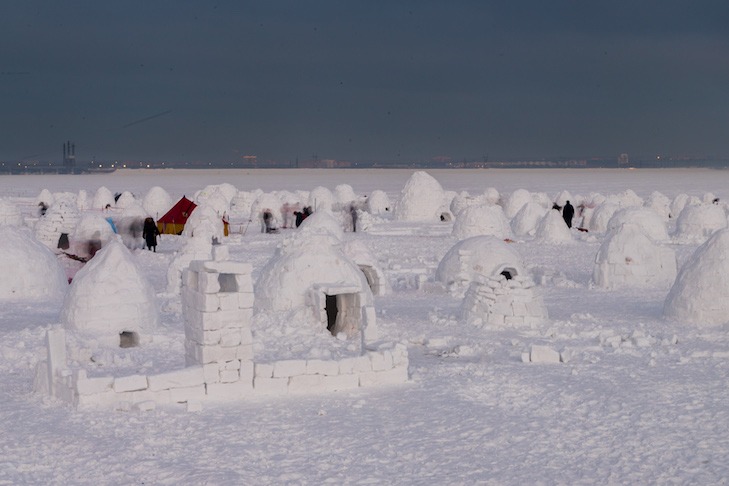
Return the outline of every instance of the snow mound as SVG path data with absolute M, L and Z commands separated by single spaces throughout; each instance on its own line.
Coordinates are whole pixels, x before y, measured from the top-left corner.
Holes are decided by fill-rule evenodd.
M 675 253 L 672 249 L 658 244 L 652 239 L 640 222 L 622 224 L 609 232 L 601 246 L 596 256 L 592 279 L 593 284 L 599 287 L 611 289 L 623 287 L 667 287 L 672 284 L 676 276 L 677 269 Z
M 653 191 L 646 202 L 646 207 L 650 208 L 656 212 L 660 216 L 665 223 L 670 219 L 671 215 L 671 200 L 665 195 L 658 191 Z
M 504 207 L 504 212 L 507 218 L 511 219 L 520 211 L 522 207 L 528 203 L 532 202 L 532 197 L 530 192 L 525 189 L 517 189 L 511 193 Z
M 644 233 L 656 242 L 664 242 L 669 240 L 669 236 L 663 218 L 651 208 L 645 207 L 631 207 L 616 211 L 610 219 L 607 226 L 608 231 L 614 230 L 627 223 L 631 223 L 641 227 Z
M 60 319 L 67 329 L 77 331 L 106 345 L 115 346 L 120 345 L 120 332 L 136 333 L 136 341 L 156 328 L 158 320 L 154 290 L 135 263 L 131 254 L 121 242 L 113 240 L 82 268 L 76 275 L 64 301 Z
M 463 293 L 477 275 L 492 277 L 499 275 L 502 271 L 510 269 L 517 274 L 524 275 L 524 266 L 521 257 L 518 252 L 502 240 L 493 236 L 476 236 L 461 241 L 454 245 L 441 260 L 436 271 L 435 279 L 444 284 L 449 290 L 455 294 Z
M 110 223 L 100 213 L 84 213 L 73 232 L 69 236 L 71 247 L 70 253 L 83 257 L 91 257 L 91 253 L 108 244 L 110 240 L 117 238 Z
M 536 230 L 535 240 L 544 243 L 563 243 L 573 241 L 572 233 L 566 224 L 560 211 L 556 210 L 548 210 L 546 214 L 539 223 Z
M 76 202 L 77 208 L 81 211 L 91 209 L 91 202 L 88 195 L 87 191 L 83 189 L 80 189 L 76 197 Z
M 443 189 L 438 181 L 427 173 L 423 171 L 416 171 L 411 176 L 406 183 L 402 191 L 400 200 L 397 205 L 395 213 L 396 219 L 401 221 L 422 222 L 436 222 L 440 220 L 442 205 L 444 200 L 445 194 Z
M 96 191 L 93 200 L 92 207 L 93 209 L 102 210 L 108 206 L 113 207 L 115 204 L 114 196 L 110 190 L 104 186 L 100 186 Z
M 195 196 L 195 202 L 198 206 L 203 205 L 211 207 L 217 214 L 222 216 L 230 210 L 230 200 L 220 188 L 216 186 L 209 186 L 205 189 L 198 192 Z
M 685 242 L 702 242 L 709 236 L 716 231 L 727 227 L 727 217 L 725 211 L 720 205 L 713 204 L 686 205 L 677 219 L 675 236 L 678 241 Z
M 208 239 L 216 238 L 221 242 L 224 235 L 224 225 L 221 217 L 215 209 L 205 204 L 196 207 L 190 215 L 184 227 L 182 234 L 184 236 L 191 237 L 196 236 L 210 238 Z
M 705 243 L 698 248 L 686 263 L 682 266 L 674 283 L 669 292 L 664 305 L 664 316 L 676 320 L 689 322 L 699 327 L 707 327 L 724 324 L 729 321 L 729 301 L 726 297 L 729 292 L 729 230 L 723 229 L 713 234 Z
M 333 236 L 340 241 L 343 239 L 343 231 L 341 222 L 337 219 L 331 211 L 323 210 L 319 210 L 309 216 L 303 221 L 299 227 L 299 232 L 310 233 L 327 233 Z
M 514 234 L 518 236 L 534 235 L 539 222 L 544 218 L 548 210 L 543 206 L 534 202 L 529 202 L 523 206 L 511 221 L 511 228 Z
M 484 205 L 466 207 L 458 215 L 452 229 L 452 235 L 460 239 L 464 239 L 480 235 L 491 235 L 503 239 L 512 238 L 513 235 L 509 223 L 500 206 Z
M 166 190 L 159 186 L 153 186 L 143 198 L 142 205 L 147 214 L 151 215 L 156 220 L 163 216 L 171 209 L 174 204 L 170 195 Z
M 337 209 L 345 209 L 353 202 L 359 200 L 353 189 L 351 185 L 347 184 L 340 184 L 335 187 L 334 192 L 334 196 L 336 203 Z
M 0 278 L 0 299 L 7 300 L 18 300 L 53 299 L 62 297 L 68 286 L 65 274 L 54 254 L 45 246 L 35 239 L 29 230 L 7 225 L 0 225 L 0 274 L 4 277 Z
M 385 192 L 381 190 L 374 190 L 367 199 L 367 203 L 366 207 L 368 212 L 374 215 L 380 215 L 389 213 L 391 209 L 391 203 L 389 198 Z
M 311 191 L 309 195 L 309 206 L 312 206 L 313 211 L 326 210 L 330 211 L 334 209 L 335 198 L 331 191 L 327 188 L 320 186 L 318 186 Z
M 34 204 L 37 206 L 41 204 L 45 204 L 48 208 L 55 202 L 55 198 L 53 195 L 48 189 L 45 188 L 44 187 L 36 198 Z
M 590 232 L 603 234 L 607 232 L 609 221 L 612 217 L 621 207 L 616 203 L 607 201 L 597 206 L 589 218 L 589 224 L 588 228 Z
M 21 214 L 19 210 L 15 204 L 6 199 L 0 199 L 0 225 L 23 226 L 23 219 Z
M 123 191 L 119 197 L 117 198 L 115 206 L 118 208 L 125 209 L 129 207 L 134 205 L 139 204 L 135 197 L 131 192 L 127 191 Z

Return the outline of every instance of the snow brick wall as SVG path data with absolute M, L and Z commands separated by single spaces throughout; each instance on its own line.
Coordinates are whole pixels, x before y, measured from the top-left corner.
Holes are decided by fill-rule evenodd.
M 509 274 L 509 279 L 503 273 L 495 276 L 477 276 L 471 283 L 462 303 L 462 318 L 470 324 L 500 327 L 529 327 L 539 324 L 548 318 L 547 309 L 531 278 L 526 276 Z

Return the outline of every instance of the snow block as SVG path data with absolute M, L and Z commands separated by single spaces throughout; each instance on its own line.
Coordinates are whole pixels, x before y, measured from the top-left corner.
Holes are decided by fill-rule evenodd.
M 167 389 L 198 386 L 204 384 L 205 380 L 203 369 L 201 366 L 195 366 L 176 371 L 154 375 L 149 375 L 147 378 L 149 385 L 149 390 L 156 391 Z
M 306 373 L 311 375 L 316 374 L 330 376 L 334 376 L 339 375 L 339 364 L 337 361 L 325 360 L 321 360 L 316 359 L 312 360 L 307 360 Z
M 197 261 L 191 263 L 190 268 L 195 271 L 200 271 L 216 273 L 225 273 L 243 275 L 250 275 L 252 270 L 251 264 L 242 262 L 226 261 Z M 198 264 L 194 266 L 193 264 Z
M 202 366 L 204 378 L 205 383 L 216 383 L 220 381 L 220 377 L 219 373 L 220 369 L 218 363 L 210 363 Z
M 75 379 L 76 384 L 75 388 L 78 395 L 90 395 L 107 392 L 111 390 L 114 382 L 114 376 L 87 378 L 85 370 L 79 370 Z
M 238 381 L 233 383 L 211 383 L 206 385 L 206 393 L 209 398 L 215 400 L 225 400 L 240 399 L 250 395 L 252 388 L 252 383 L 248 383 L 243 381 Z
M 138 411 L 151 411 L 156 409 L 156 402 L 149 400 L 151 401 L 147 401 L 136 403 L 134 404 L 133 408 Z
M 198 292 L 206 294 L 215 294 L 220 292 L 220 285 L 219 281 L 218 274 L 210 273 L 197 273 L 198 277 L 198 283 L 197 288 Z
M 319 375 L 298 375 L 289 377 L 288 389 L 289 393 L 316 393 L 325 391 L 323 376 Z
M 255 363 L 255 378 L 273 378 L 274 365 L 267 363 Z
M 288 393 L 288 386 L 289 378 L 272 378 L 256 376 L 254 380 L 254 392 L 265 395 L 284 395 Z
M 277 378 L 297 376 L 306 374 L 306 360 L 282 360 L 274 363 L 274 368 L 273 377 Z
M 322 376 L 322 383 L 324 390 L 329 392 L 355 389 L 359 387 L 359 376 L 354 374 L 348 375 L 327 376 L 327 375 Z
M 241 365 L 239 370 L 240 380 L 247 383 L 248 383 L 251 387 L 254 379 L 254 365 L 252 361 L 241 361 Z
M 147 389 L 148 386 L 147 377 L 143 375 L 131 375 L 129 376 L 114 378 L 113 388 L 116 393 L 124 392 L 128 392 Z
M 78 409 L 107 408 L 112 408 L 118 400 L 120 395 L 116 393 L 111 389 L 101 393 L 77 396 L 76 405 Z
M 238 370 L 220 370 L 220 383 L 230 383 L 234 382 L 239 381 L 240 376 Z
M 173 403 L 181 403 L 201 400 L 205 398 L 205 385 L 198 385 L 196 386 L 189 386 L 178 388 L 172 388 L 170 391 L 170 401 Z
M 243 292 L 236 294 L 238 301 L 238 309 L 252 309 L 254 304 L 254 294 L 251 290 L 251 292 Z
M 560 353 L 546 346 L 540 345 L 532 345 L 530 351 L 530 361 L 538 363 L 560 363 Z
M 406 383 L 408 380 L 408 370 L 406 366 L 400 366 L 389 370 L 363 373 L 359 375 L 359 382 L 360 386 L 364 387 L 376 385 L 389 385 Z

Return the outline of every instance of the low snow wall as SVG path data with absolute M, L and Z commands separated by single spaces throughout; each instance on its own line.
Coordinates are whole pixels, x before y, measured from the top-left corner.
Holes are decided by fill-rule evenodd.
M 152 410 L 159 404 L 186 403 L 189 410 L 198 410 L 204 401 L 243 399 L 258 395 L 277 395 L 330 392 L 370 386 L 405 383 L 408 379 L 408 354 L 405 345 L 397 343 L 368 344 L 362 355 L 335 360 L 285 360 L 263 363 L 254 363 L 251 327 L 253 296 L 250 264 L 227 261 L 227 247 L 215 247 L 213 261 L 194 261 L 183 275 L 182 299 L 185 322 L 185 338 L 186 368 L 158 374 L 120 376 L 88 376 L 85 369 L 69 369 L 66 358 L 65 330 L 59 328 L 47 331 L 47 360 L 37 365 L 35 390 L 53 396 L 80 408 L 98 408 Z
M 469 323 L 479 323 L 499 326 L 530 327 L 544 322 L 548 317 L 546 307 L 531 278 L 519 275 L 514 276 L 511 280 L 501 275 L 495 277 L 478 276 L 471 282 L 462 304 L 462 317 Z

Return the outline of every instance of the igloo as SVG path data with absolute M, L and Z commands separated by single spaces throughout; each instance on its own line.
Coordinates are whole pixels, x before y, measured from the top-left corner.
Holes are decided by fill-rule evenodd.
M 284 320 L 298 322 L 306 315 L 312 316 L 316 332 L 329 331 L 333 336 L 344 335 L 352 337 L 360 333 L 365 341 L 376 341 L 377 333 L 373 297 L 364 274 L 357 265 L 345 255 L 338 240 L 329 234 L 309 233 L 286 239 L 263 269 L 255 285 L 255 312 L 297 314 L 296 318 Z
M 547 211 L 545 207 L 537 203 L 529 202 L 523 206 L 511 221 L 511 229 L 515 235 L 520 236 L 532 235 L 534 234 L 539 223 L 544 217 Z
M 93 209 L 102 210 L 108 207 L 113 207 L 115 204 L 114 196 L 110 190 L 104 186 L 100 186 L 96 191 L 93 200 L 92 207 Z
M 669 240 L 669 236 L 663 218 L 651 208 L 645 207 L 629 207 L 615 212 L 608 222 L 607 227 L 608 231 L 614 230 L 627 223 L 632 223 L 641 227 L 643 231 L 655 242 L 664 242 Z
M 729 300 L 727 296 L 729 292 L 729 229 L 723 229 L 716 232 L 702 245 L 695 252 L 682 266 L 674 283 L 669 292 L 664 305 L 664 316 L 668 318 L 689 323 L 700 328 L 716 326 L 729 322 Z
M 0 199 L 0 225 L 23 226 L 23 219 L 21 214 L 17 207 L 13 203 L 6 199 Z
M 618 211 L 620 207 L 618 204 L 606 201 L 596 207 L 589 219 L 589 231 L 596 233 L 603 233 L 607 232 L 607 226 L 614 213 Z
M 548 316 L 547 310 L 540 293 L 532 280 L 529 276 L 503 272 L 492 276 L 478 275 L 470 284 L 463 300 L 461 310 L 463 319 L 470 324 L 479 326 L 486 325 L 496 327 L 533 327 L 547 320 Z
M 309 195 L 309 206 L 311 206 L 314 211 L 324 210 L 328 210 L 330 211 L 334 209 L 335 198 L 331 191 L 327 188 L 320 186 L 318 186 L 311 191 Z
M 349 240 L 343 244 L 343 251 L 362 271 L 373 294 L 377 296 L 387 295 L 390 288 L 386 278 L 379 264 L 374 256 L 361 240 Z
M 556 210 L 548 210 L 545 215 L 539 223 L 536 229 L 535 240 L 544 243 L 552 243 L 556 244 L 569 242 L 573 241 L 572 233 L 566 224 L 560 211 Z
M 336 202 L 337 208 L 342 209 L 347 209 L 349 205 L 353 202 L 358 200 L 358 198 L 350 184 L 340 184 L 335 187 L 333 196 Z
M 204 236 L 211 239 L 216 238 L 221 242 L 224 235 L 224 225 L 221 216 L 211 207 L 203 204 L 196 207 L 187 220 L 183 230 L 182 235 L 187 237 L 198 236 Z
M 77 273 L 67 294 L 61 312 L 61 320 L 65 328 L 76 332 L 83 336 L 108 346 L 132 347 L 146 341 L 157 325 L 158 319 L 154 290 L 135 263 L 131 254 L 123 244 L 113 239 L 107 246 L 100 251 Z
M 422 222 L 436 222 L 441 220 L 442 210 L 445 194 L 439 182 L 427 173 L 423 171 L 416 171 L 411 176 L 406 183 L 401 194 L 401 198 L 396 207 L 395 214 L 396 219 L 403 221 Z
M 504 207 L 504 212 L 507 218 L 511 219 L 519 212 L 524 205 L 532 201 L 531 193 L 525 189 L 517 189 L 511 193 Z
M 658 191 L 653 191 L 650 196 L 646 202 L 646 207 L 650 208 L 656 212 L 660 216 L 665 223 L 670 219 L 671 215 L 671 200 L 665 195 Z
M 45 214 L 36 222 L 35 229 L 35 234 L 37 239 L 48 247 L 54 250 L 59 248 L 64 249 L 68 248 L 68 242 L 67 237 L 74 229 L 80 218 L 80 214 L 74 202 L 65 199 L 61 199 L 52 205 Z M 64 242 L 60 237 L 65 234 L 67 239 Z
M 342 228 L 342 224 L 334 215 L 331 211 L 323 210 L 319 210 L 304 219 L 299 228 L 299 232 L 307 232 L 320 233 L 325 232 L 334 236 L 337 240 L 342 241 L 344 233 Z
M 475 236 L 456 243 L 446 254 L 440 262 L 435 275 L 435 279 L 443 284 L 454 294 L 458 295 L 463 293 L 477 275 L 492 277 L 503 274 L 512 277 L 525 274 L 525 269 L 520 254 L 501 239 L 493 236 Z
M 146 212 L 156 220 L 167 213 L 172 208 L 173 204 L 172 198 L 166 190 L 159 186 L 154 186 L 145 195 L 142 202 L 142 206 Z
M 488 205 L 479 205 L 475 206 L 470 206 L 462 210 L 458 215 L 452 229 L 452 235 L 459 239 L 464 239 L 480 235 L 491 235 L 503 239 L 508 239 L 513 237 L 509 222 L 500 206 Z
M 139 204 L 135 197 L 130 191 L 124 191 L 116 198 L 115 205 L 118 208 L 124 209 L 129 207 L 133 205 Z
M 727 217 L 723 207 L 715 204 L 686 205 L 677 219 L 675 237 L 678 241 L 687 242 L 702 242 L 709 236 L 716 231 L 727 227 Z
M 85 259 L 92 257 L 98 250 L 107 244 L 111 240 L 116 238 L 114 231 L 110 223 L 104 217 L 97 213 L 90 212 L 83 215 L 76 226 L 73 232 L 69 235 L 70 243 L 69 253 Z
M 368 212 L 374 215 L 380 215 L 389 213 L 391 210 L 391 203 L 389 198 L 385 192 L 381 190 L 374 190 L 367 199 L 366 207 Z
M 4 277 L 0 278 L 0 300 L 20 300 L 53 299 L 60 298 L 68 288 L 67 278 L 56 257 L 50 250 L 36 239 L 29 230 L 7 225 L 0 225 L 0 274 Z
M 599 287 L 610 289 L 625 287 L 668 287 L 674 281 L 677 269 L 675 253 L 672 249 L 659 244 L 654 240 L 650 236 L 639 223 L 625 223 L 610 231 L 603 242 L 596 256 L 592 279 L 593 284 Z

